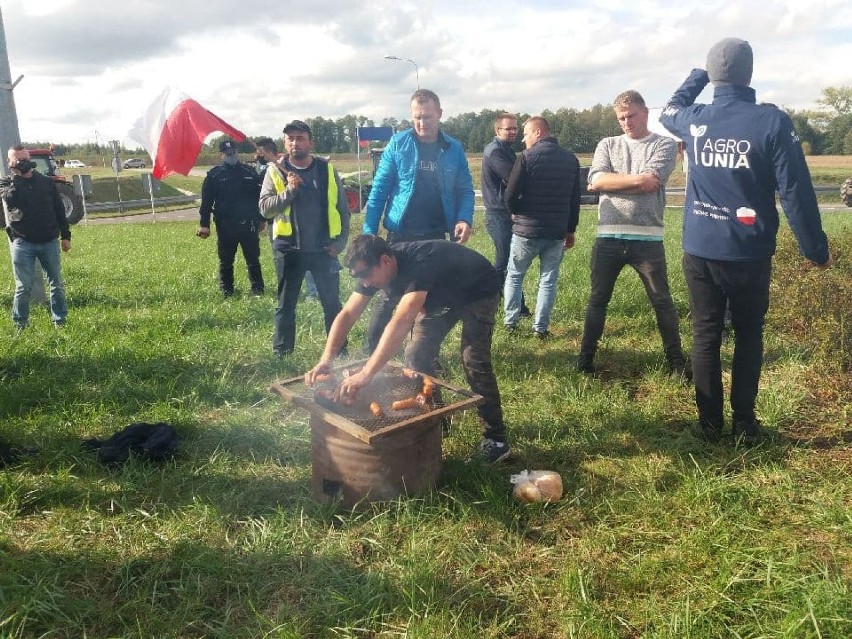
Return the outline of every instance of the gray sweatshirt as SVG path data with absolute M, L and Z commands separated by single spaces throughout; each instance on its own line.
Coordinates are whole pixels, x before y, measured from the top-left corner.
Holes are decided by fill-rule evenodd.
M 589 184 L 594 182 L 596 173 L 640 174 L 649 173 L 656 175 L 664 186 L 674 168 L 677 155 L 677 144 L 673 139 L 653 133 L 636 141 L 625 135 L 604 138 L 597 146 L 589 175 Z M 665 204 L 665 188 L 662 186 L 654 193 L 631 194 L 616 192 L 604 192 L 600 193 L 598 236 L 628 238 L 635 236 L 653 238 L 663 238 L 663 215 Z

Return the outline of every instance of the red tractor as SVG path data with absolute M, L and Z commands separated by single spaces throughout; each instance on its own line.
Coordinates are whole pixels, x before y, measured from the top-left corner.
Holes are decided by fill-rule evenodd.
M 55 183 L 64 207 L 69 224 L 75 224 L 83 218 L 83 203 L 81 197 L 76 194 L 72 184 L 63 176 L 58 174 L 58 165 L 50 149 L 29 149 L 30 158 L 37 165 L 36 170 L 52 179 Z

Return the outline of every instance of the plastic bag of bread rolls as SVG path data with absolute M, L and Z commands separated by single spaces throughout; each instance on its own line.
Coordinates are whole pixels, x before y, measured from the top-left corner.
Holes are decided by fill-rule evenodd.
M 543 501 L 550 502 L 558 501 L 562 497 L 563 491 L 561 476 L 554 471 L 538 470 L 529 471 L 525 470 L 519 474 L 510 476 L 510 482 L 515 485 L 513 495 L 517 500 L 523 503 L 531 503 Z

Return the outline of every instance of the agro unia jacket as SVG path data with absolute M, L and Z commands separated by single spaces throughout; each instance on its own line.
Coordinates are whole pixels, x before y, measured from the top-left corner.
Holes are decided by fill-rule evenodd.
M 298 201 L 293 202 L 291 194 L 287 189 L 287 181 L 278 168 L 270 164 L 265 171 L 263 186 L 261 190 L 259 206 L 262 215 L 268 219 L 272 219 L 272 242 L 296 249 L 301 248 L 299 242 L 299 230 L 297 216 L 292 209 L 293 204 L 298 205 Z M 328 238 L 327 247 L 333 245 L 341 252 L 347 243 L 349 219 L 347 210 L 344 215 L 338 210 L 339 188 L 332 164 L 314 155 L 313 160 L 318 165 L 319 187 L 323 194 L 322 202 L 327 214 L 321 222 L 323 229 Z
M 377 234 L 380 221 L 384 212 L 384 226 L 388 231 L 398 232 L 414 191 L 418 167 L 418 156 L 414 131 L 410 129 L 394 135 L 383 152 L 376 172 L 367 205 L 363 227 L 363 233 Z M 438 140 L 442 148 L 438 159 L 439 171 L 438 180 L 447 228 L 450 234 L 458 221 L 463 221 L 473 225 L 474 193 L 470 172 L 464 151 L 459 141 L 439 131 Z
M 764 259 L 774 254 L 779 220 L 774 193 L 779 192 L 784 211 L 805 258 L 822 265 L 828 258 L 828 246 L 810 176 L 799 141 L 789 117 L 772 104 L 757 105 L 754 90 L 750 87 L 731 85 L 715 87 L 712 105 L 693 104 L 709 81 L 707 71 L 695 68 L 663 109 L 660 122 L 684 142 L 688 173 L 683 230 L 683 250 L 696 257 L 726 261 L 743 261 Z

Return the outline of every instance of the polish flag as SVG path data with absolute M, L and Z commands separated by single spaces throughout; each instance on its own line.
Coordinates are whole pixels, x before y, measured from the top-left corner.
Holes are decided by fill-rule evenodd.
M 153 176 L 159 180 L 173 173 L 188 175 L 199 155 L 203 142 L 211 133 L 220 132 L 228 135 L 238 142 L 245 140 L 246 136 L 182 92 L 167 87 L 154 101 L 137 121 L 127 136 L 141 145 L 149 154 L 153 160 Z
M 737 209 L 736 213 L 738 221 L 746 225 L 751 226 L 755 224 L 756 220 L 756 211 L 753 209 L 745 207 L 741 207 Z

